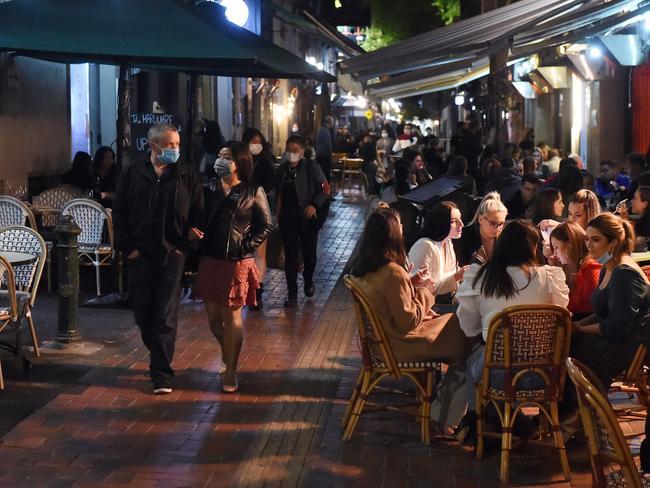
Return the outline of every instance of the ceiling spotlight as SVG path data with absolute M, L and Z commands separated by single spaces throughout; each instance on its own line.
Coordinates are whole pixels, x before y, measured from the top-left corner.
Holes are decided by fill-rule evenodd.
M 591 46 L 588 50 L 588 55 L 592 58 L 596 59 L 602 57 L 602 50 L 597 46 Z

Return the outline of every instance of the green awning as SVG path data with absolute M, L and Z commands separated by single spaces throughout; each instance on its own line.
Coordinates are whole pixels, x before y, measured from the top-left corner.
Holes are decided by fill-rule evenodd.
M 0 51 L 13 51 L 22 55 L 65 63 L 93 62 L 107 64 L 125 64 L 146 69 L 182 71 L 191 74 L 200 74 L 278 78 L 305 78 L 328 82 L 335 81 L 335 77 L 312 66 L 293 54 L 246 30 L 238 27 L 226 20 L 221 6 L 210 2 L 203 2 L 197 6 L 178 0 L 13 0 L 0 5 Z

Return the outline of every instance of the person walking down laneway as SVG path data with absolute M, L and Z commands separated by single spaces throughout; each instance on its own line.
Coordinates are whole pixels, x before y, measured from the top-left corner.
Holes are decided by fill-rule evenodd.
M 276 211 L 285 252 L 285 273 L 288 289 L 288 297 L 284 304 L 286 308 L 295 307 L 297 300 L 298 253 L 301 249 L 304 263 L 303 277 L 304 283 L 304 292 L 307 297 L 313 296 L 315 292 L 313 277 L 316 264 L 318 233 L 327 215 L 330 188 L 320 167 L 311 160 L 304 158 L 306 143 L 302 136 L 293 134 L 287 139 L 285 161 L 278 169 L 278 180 L 276 192 L 277 202 Z
M 334 119 L 330 114 L 323 119 L 323 124 L 318 131 L 317 135 L 315 148 L 316 152 L 316 159 L 324 175 L 328 182 L 330 181 L 332 160 L 331 160 L 333 149 L 333 136 L 332 131 L 334 127 Z
M 167 124 L 156 124 L 149 129 L 148 136 L 150 151 L 145 158 L 133 162 L 120 178 L 113 207 L 113 216 L 118 247 L 128 259 L 130 294 L 136 323 L 140 329 L 143 342 L 150 352 L 150 372 L 155 394 L 172 393 L 171 382 L 174 372 L 171 366 L 175 346 L 178 307 L 180 299 L 180 284 L 186 255 L 190 247 L 190 241 L 201 239 L 203 235 L 201 230 L 204 210 L 203 192 L 199 177 L 189 165 L 177 163 L 180 153 L 180 136 L 175 127 Z
M 251 182 L 254 170 L 252 157 L 248 143 L 233 142 L 227 145 L 228 151 L 222 151 L 223 156 L 217 159 L 214 166 L 215 171 L 220 180 L 220 185 L 215 192 L 210 192 L 206 200 L 207 222 L 197 280 L 194 289 L 195 296 L 201 298 L 205 304 L 211 330 L 221 347 L 223 361 L 226 366 L 223 376 L 222 391 L 226 393 L 235 393 L 238 388 L 236 376 L 237 363 L 243 340 L 243 327 L 241 310 L 244 305 L 256 306 L 256 291 L 259 287 L 259 275 L 254 256 L 255 251 L 267 238 L 273 227 L 271 214 L 264 188 Z

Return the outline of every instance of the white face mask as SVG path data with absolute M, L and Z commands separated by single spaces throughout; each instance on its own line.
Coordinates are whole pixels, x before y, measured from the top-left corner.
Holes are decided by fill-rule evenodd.
M 299 153 L 289 153 L 289 161 L 293 163 L 297 163 L 298 162 L 302 159 L 302 155 Z
M 382 138 L 386 139 L 387 137 L 388 139 L 388 132 L 382 132 Z
M 259 155 L 262 151 L 263 147 L 262 144 L 258 144 L 254 143 L 249 145 L 250 150 L 253 156 L 254 155 Z

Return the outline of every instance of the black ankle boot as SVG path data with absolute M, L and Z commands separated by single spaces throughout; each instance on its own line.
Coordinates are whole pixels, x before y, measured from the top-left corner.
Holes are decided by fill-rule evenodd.
M 251 307 L 249 307 L 253 310 L 258 311 L 262 310 L 263 306 L 263 298 L 262 296 L 264 291 L 263 286 L 263 284 L 260 284 L 260 288 L 259 288 L 255 291 L 256 297 L 256 305 Z

